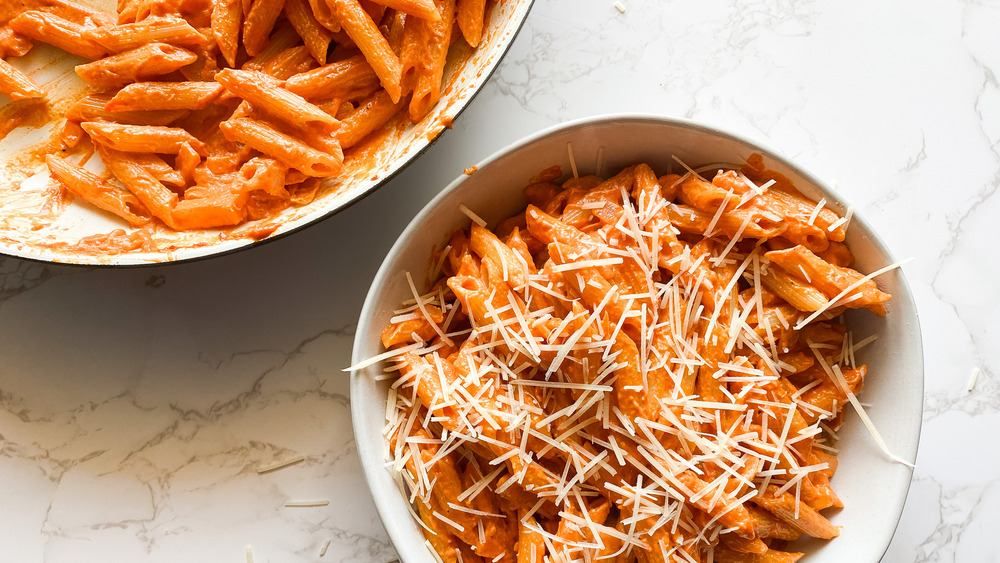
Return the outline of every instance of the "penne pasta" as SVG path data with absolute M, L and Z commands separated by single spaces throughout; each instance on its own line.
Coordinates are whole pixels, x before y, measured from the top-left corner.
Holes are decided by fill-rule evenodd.
M 25 55 L 31 50 L 33 43 L 29 38 L 15 32 L 6 26 L 0 26 L 0 60 L 12 57 L 16 57 Z
M 285 0 L 284 9 L 285 16 L 300 37 L 314 59 L 321 65 L 325 65 L 330 44 L 334 34 L 318 22 L 307 0 Z
M 287 79 L 285 87 L 290 91 L 308 99 L 320 99 L 361 100 L 373 94 L 379 86 L 378 77 L 362 55 L 359 55 L 292 76 Z
M 439 20 L 441 16 L 438 12 L 433 0 L 371 0 L 378 4 L 418 18 L 434 21 Z
M 139 22 L 101 27 L 84 31 L 82 37 L 98 44 L 111 53 L 121 53 L 151 44 L 162 43 L 181 47 L 192 48 L 204 45 L 208 39 L 181 17 L 150 17 Z
M 680 182 L 678 195 L 681 203 L 707 213 L 715 214 L 721 207 L 723 212 L 735 209 L 740 202 L 740 198 L 738 194 L 715 185 L 692 175 L 688 176 Z
M 334 12 L 342 27 L 361 51 L 379 79 L 381 84 L 393 102 L 397 102 L 402 94 L 400 83 L 401 69 L 400 63 L 386 39 L 380 32 L 371 18 L 360 5 L 357 0 L 328 0 L 334 8 Z
M 100 208 L 126 220 L 133 227 L 143 226 L 148 223 L 150 219 L 144 205 L 132 194 L 105 181 L 91 172 L 58 156 L 48 154 L 46 161 L 50 174 L 71 192 L 75 195 Z
M 310 176 L 330 176 L 336 174 L 342 166 L 342 159 L 314 148 L 261 122 L 246 118 L 230 119 L 219 126 L 226 138 L 234 142 L 239 142 L 275 159 L 287 166 Z
M 254 56 L 260 53 L 264 49 L 275 23 L 282 11 L 282 0 L 253 0 L 250 8 L 246 13 L 243 25 L 243 43 L 248 55 Z
M 249 60 L 241 67 L 246 70 L 260 70 L 281 53 L 298 45 L 300 41 L 300 39 L 292 26 L 288 25 L 281 25 L 278 30 L 273 33 L 259 52 Z
M 91 22 L 95 24 L 110 23 L 111 18 L 107 14 L 82 3 L 65 0 L 45 0 L 39 4 L 39 8 L 45 12 L 80 25 L 85 25 Z
M 155 169 L 166 165 L 160 159 L 149 155 L 132 155 L 99 145 L 98 152 L 102 161 L 112 175 L 124 184 L 126 188 L 142 202 L 152 215 L 171 228 L 177 228 L 172 215 L 172 211 L 178 200 L 178 195 L 166 187 L 154 173 Z
M 118 24 L 133 23 L 137 21 L 139 13 L 143 6 L 144 0 L 117 0 L 117 6 L 118 18 L 116 22 L 111 22 L 111 24 Z
M 776 494 L 777 486 L 766 491 L 754 498 L 753 502 L 779 518 L 795 529 L 807 535 L 822 539 L 831 539 L 840 535 L 840 530 L 821 515 L 806 504 L 796 500 L 794 495 L 786 492 L 780 495 Z
M 200 154 L 205 155 L 205 149 L 203 143 L 183 129 L 171 127 L 140 125 L 131 125 L 97 122 L 85 122 L 81 125 L 95 143 L 106 146 L 116 151 L 132 153 L 143 153 L 148 152 L 164 154 L 178 154 L 184 146 L 190 147 Z
M 165 110 L 139 109 L 124 111 L 106 109 L 113 97 L 107 94 L 93 94 L 85 96 L 69 107 L 66 114 L 68 120 L 77 122 L 90 121 L 109 121 L 137 125 L 167 125 L 185 116 L 188 112 L 181 110 Z
M 781 269 L 770 268 L 766 272 L 762 273 L 760 279 L 763 285 L 797 309 L 808 312 L 820 310 L 828 305 L 829 300 L 823 293 L 807 282 L 803 281 Z
M 120 112 L 186 110 L 197 110 L 204 109 L 218 97 L 224 87 L 214 82 L 185 82 L 181 83 L 161 82 L 142 82 L 130 84 L 121 89 L 105 104 L 104 109 L 109 112 Z
M 212 0 L 211 7 L 211 31 L 221 53 L 231 68 L 236 66 L 239 43 L 239 35 L 242 24 L 242 8 L 240 0 Z
M 397 10 L 388 17 L 388 22 L 383 22 L 382 26 L 386 31 L 385 36 L 393 52 L 398 56 L 400 55 L 407 14 Z
M 786 231 L 787 226 L 779 221 L 766 215 L 747 210 L 738 209 L 727 213 L 723 213 L 717 217 L 707 212 L 683 205 L 669 204 L 666 208 L 666 215 L 670 223 L 682 233 L 700 235 L 710 235 L 720 233 L 732 237 L 739 233 L 748 237 L 765 239 L 779 236 Z
M 350 115 L 341 122 L 341 126 L 336 135 L 342 148 L 349 148 L 355 146 L 362 140 L 388 122 L 403 106 L 405 99 L 394 103 L 388 93 L 384 91 L 379 91 L 363 103 Z
M 849 287 L 856 286 L 860 297 L 844 304 L 851 308 L 866 307 L 880 316 L 885 316 L 884 303 L 890 299 L 889 295 L 880 291 L 873 280 L 863 280 L 863 276 L 856 271 L 831 264 L 802 246 L 796 246 L 788 249 L 768 252 L 764 256 L 789 275 L 793 277 L 805 278 L 805 283 L 810 283 L 831 300 Z
M 46 12 L 31 10 L 19 14 L 7 24 L 13 31 L 37 41 L 48 43 L 69 53 L 93 60 L 103 57 L 107 52 L 105 48 L 84 37 L 85 27 L 75 23 Z
M 172 215 L 176 229 L 181 230 L 216 228 L 237 225 L 245 219 L 248 195 L 221 182 L 215 182 L 207 184 L 197 185 L 185 190 L 183 200 L 178 201 L 172 211 Z
M 14 67 L 4 60 L 0 58 L 0 92 L 6 95 L 13 100 L 19 100 L 35 98 L 43 98 L 45 94 L 29 77 Z
M 196 61 L 198 57 L 190 51 L 162 43 L 152 43 L 135 49 L 114 55 L 89 63 L 77 66 L 76 73 L 87 82 L 94 86 L 112 88 L 120 88 L 130 83 L 166 75 Z
M 216 80 L 232 93 L 259 109 L 291 123 L 321 123 L 335 126 L 338 122 L 334 117 L 297 95 L 281 87 L 275 79 L 259 71 L 246 71 L 226 69 L 216 75 Z
M 457 14 L 456 18 L 458 26 L 466 42 L 472 47 L 477 47 L 482 39 L 485 14 L 485 0 L 457 0 Z
M 198 167 L 202 161 L 202 155 L 188 143 L 183 143 L 177 153 L 175 160 L 175 167 L 177 171 L 183 179 L 185 185 L 192 185 L 196 183 L 196 176 L 199 172 Z
M 521 509 L 518 514 L 518 520 L 519 524 L 518 529 L 519 536 L 516 548 L 517 558 L 517 563 L 535 563 L 544 560 L 546 552 L 546 545 L 540 527 L 534 517 L 527 513 L 527 509 Z
M 269 113 L 250 106 L 245 103 L 234 113 L 234 117 L 248 117 L 293 137 L 316 149 L 333 156 L 338 160 L 343 160 L 343 151 L 336 134 L 340 126 L 338 122 L 331 123 L 302 121 L 294 122 L 282 120 Z
M 415 123 L 421 120 L 440 99 L 444 65 L 451 42 L 451 34 L 454 22 L 455 0 L 435 0 L 441 18 L 436 21 L 418 20 L 404 29 L 402 52 L 403 65 L 402 70 L 404 83 L 408 89 L 412 89 L 412 96 L 408 111 L 410 120 Z
M 261 72 L 280 80 L 288 79 L 291 76 L 311 70 L 316 66 L 316 62 L 305 46 L 298 46 L 281 52 L 267 63 L 261 67 Z
M 333 33 L 337 33 L 341 31 L 341 27 L 334 12 L 334 7 L 329 0 L 308 0 L 314 16 L 319 24 L 328 30 Z

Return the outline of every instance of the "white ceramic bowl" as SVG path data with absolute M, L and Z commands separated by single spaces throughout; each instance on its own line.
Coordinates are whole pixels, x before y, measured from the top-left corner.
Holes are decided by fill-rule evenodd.
M 599 152 L 603 152 L 604 171 L 614 172 L 627 165 L 645 161 L 658 171 L 666 170 L 673 154 L 691 166 L 740 161 L 754 152 L 763 154 L 768 167 L 788 176 L 805 196 L 817 201 L 824 196 L 831 208 L 843 215 L 847 204 L 823 182 L 776 153 L 740 137 L 688 121 L 648 116 L 620 115 L 583 120 L 554 127 L 512 145 L 479 164 L 477 173 L 454 180 L 412 220 L 390 251 L 373 282 L 361 313 L 353 353 L 353 364 L 382 352 L 379 336 L 398 304 L 411 296 L 403 273 L 409 270 L 417 280 L 424 279 L 433 246 L 441 246 L 452 230 L 468 225 L 469 220 L 458 208 L 463 203 L 492 225 L 525 207 L 528 202 L 521 191 L 531 176 L 555 163 L 568 174 L 570 167 L 566 144 L 570 142 L 580 174 L 595 172 Z M 832 485 L 845 504 L 844 510 L 824 512 L 834 524 L 843 527 L 841 536 L 833 541 L 800 541 L 794 547 L 807 553 L 802 563 L 878 562 L 894 534 L 910 483 L 912 468 L 884 457 L 855 413 L 849 413 L 839 434 L 840 464 Z M 867 412 L 893 453 L 911 463 L 915 460 L 922 416 L 923 358 L 916 308 L 902 273 L 897 269 L 878 277 L 879 287 L 893 296 L 885 319 L 871 314 L 851 315 L 848 323 L 858 339 L 877 332 L 880 338 L 860 353 L 859 360 L 870 368 L 860 400 L 871 405 Z M 387 449 L 382 433 L 388 384 L 374 381 L 382 366 L 376 365 L 352 373 L 351 395 L 355 436 L 363 468 L 380 516 L 398 553 L 405 563 L 434 562 L 385 464 Z M 856 258 L 856 268 L 867 273 L 894 262 L 884 244 L 859 215 L 854 214 L 846 240 Z
M 32 156 L 40 144 L 46 143 L 61 120 L 40 128 L 21 127 L 0 139 L 0 254 L 44 261 L 97 265 L 136 265 L 197 259 L 247 248 L 260 242 L 240 232 L 246 224 L 232 231 L 214 229 L 179 232 L 163 229 L 150 235 L 158 250 L 107 254 L 80 251 L 66 246 L 76 244 L 81 238 L 108 233 L 116 229 L 128 229 L 124 222 L 80 201 L 63 208 L 49 204 L 48 176 L 42 160 Z M 346 161 L 343 173 L 324 182 L 316 199 L 307 205 L 287 209 L 271 217 L 253 223 L 252 228 L 265 233 L 269 227 L 276 227 L 263 241 L 272 240 L 312 224 L 337 212 L 381 186 L 429 147 L 467 105 L 488 79 L 508 49 L 528 14 L 534 0 L 508 0 L 495 3 L 480 47 L 473 52 L 462 43 L 456 44 L 445 74 L 441 101 L 420 123 L 388 134 L 381 148 L 360 159 Z M 49 90 L 49 102 L 52 107 L 65 107 L 88 89 L 74 74 L 74 67 L 84 60 L 40 43 L 21 62 L 35 79 Z M 115 0 L 95 0 L 92 4 L 111 13 L 115 7 Z M 9 103 L 4 97 L 0 104 L 1 113 Z

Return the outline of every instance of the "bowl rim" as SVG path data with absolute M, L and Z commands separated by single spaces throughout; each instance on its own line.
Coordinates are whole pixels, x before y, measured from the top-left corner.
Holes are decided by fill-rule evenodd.
M 551 137 L 576 129 L 590 126 L 648 124 L 674 126 L 707 134 L 751 146 L 767 160 L 778 162 L 839 203 L 847 202 L 834 188 L 804 167 L 764 143 L 718 127 L 687 118 L 650 113 L 628 112 L 614 112 L 579 118 L 547 127 L 514 141 L 490 154 L 473 167 L 478 171 L 510 154 Z M 368 322 L 378 304 L 378 292 L 392 274 L 389 270 L 404 245 L 438 207 L 470 177 L 462 173 L 433 197 L 410 221 L 394 242 L 372 280 L 361 311 L 352 348 L 351 366 L 355 366 L 369 357 L 360 355 L 368 334 Z M 385 522 L 386 499 L 399 494 L 394 490 L 385 491 L 374 483 L 375 472 L 386 469 L 384 463 L 374 464 L 374 460 L 381 455 L 383 444 L 367 444 L 359 435 L 357 421 L 366 419 L 369 405 L 353 399 L 365 376 L 360 369 L 351 369 L 351 408 L 354 437 L 364 476 L 380 519 Z M 892 297 L 910 305 L 912 310 L 912 324 L 908 328 L 914 332 L 914 340 L 919 343 L 919 353 L 913 360 L 919 374 L 919 397 L 924 397 L 925 381 L 924 349 L 916 302 L 903 269 L 896 268 L 898 288 Z M 924 404 L 921 399 L 915 422 L 916 427 L 912 437 L 912 454 L 905 456 L 907 479 L 901 491 L 902 502 L 877 561 L 886 553 L 901 519 L 903 507 L 911 486 L 922 430 Z M 417 560 L 416 551 L 428 549 L 422 544 L 414 546 L 403 541 L 402 530 L 386 527 L 386 531 L 401 561 Z M 872 246 L 892 262 L 896 260 L 882 238 L 861 215 L 854 213 L 851 220 L 861 224 Z
M 136 256 L 127 254 L 113 255 L 98 255 L 94 261 L 78 261 L 64 260 L 61 255 L 52 254 L 48 258 L 23 252 L 17 248 L 0 243 L 0 258 L 12 258 L 41 264 L 65 266 L 76 268 L 107 268 L 138 269 L 185 263 L 191 263 L 234 254 L 257 248 L 319 224 L 360 202 L 398 176 L 412 165 L 443 137 L 444 133 L 453 128 L 450 124 L 435 131 L 430 139 L 423 138 L 420 147 L 406 156 L 401 165 L 394 167 L 380 179 L 365 189 L 352 194 L 330 210 L 321 208 L 317 215 L 307 220 L 301 220 L 292 227 L 257 240 L 247 237 L 241 238 L 235 246 L 214 251 L 209 250 L 226 241 L 222 240 L 206 246 L 188 248 L 185 256 L 177 258 L 171 257 L 175 251 L 158 251 L 165 258 L 161 260 L 140 261 Z M 521 13 L 500 44 L 494 59 L 477 79 L 478 85 L 471 89 L 471 93 L 460 103 L 456 104 L 454 113 L 446 116 L 453 122 L 460 117 L 478 96 L 501 65 L 523 28 L 534 5 L 535 0 L 520 0 L 521 4 L 515 7 L 515 13 Z M 118 257 L 125 257 L 135 261 L 118 262 Z M 110 257 L 110 261 L 99 261 L 105 257 Z

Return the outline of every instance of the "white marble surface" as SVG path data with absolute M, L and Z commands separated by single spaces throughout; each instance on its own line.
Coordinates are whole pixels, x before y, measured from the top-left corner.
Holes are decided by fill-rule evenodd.
M 100 270 L 47 266 L 6 258 L 0 265 L 0 562 L 178 561 L 246 562 L 245 545 L 253 545 L 254 561 L 386 561 L 394 555 L 365 489 L 351 432 L 347 367 L 357 314 L 379 262 L 410 216 L 463 169 L 525 134 L 570 119 L 618 110 L 685 116 L 734 131 L 773 147 L 828 180 L 881 232 L 896 256 L 916 259 L 905 267 L 920 309 L 926 358 L 926 407 L 920 452 L 910 497 L 884 562 L 998 561 L 994 532 L 1000 524 L 1000 343 L 995 320 L 1000 304 L 996 217 L 1000 217 L 1000 3 L 991 0 L 890 2 L 859 0 L 623 0 L 624 14 L 609 0 L 537 0 L 525 27 L 496 75 L 450 131 L 417 163 L 369 198 L 318 226 L 253 250 L 202 262 L 134 270 Z M 298 454 L 305 462 L 267 475 L 257 475 L 256 466 Z M 285 500 L 330 499 L 326 508 L 283 508 Z M 966 390 L 974 366 L 982 370 L 973 391 Z

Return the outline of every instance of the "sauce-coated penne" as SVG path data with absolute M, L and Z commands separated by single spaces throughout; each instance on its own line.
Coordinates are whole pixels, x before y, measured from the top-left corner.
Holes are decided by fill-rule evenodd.
M 606 180 L 591 175 L 555 183 L 561 173 L 549 169 L 525 190 L 532 204 L 491 231 L 477 222 L 454 234 L 437 263 L 442 272 L 422 296 L 410 280 L 413 298 L 399 307 L 381 335 L 389 357 L 384 373 L 391 385 L 386 413 L 391 460 L 408 488 L 431 547 L 443 561 L 460 561 L 469 552 L 503 561 L 730 562 L 794 562 L 803 554 L 787 550 L 784 543 L 806 536 L 828 541 L 842 533 L 820 511 L 843 505 L 830 484 L 837 463 L 828 446 L 846 405 L 863 386 L 867 367 L 854 364 L 853 340 L 837 315 L 845 308 L 868 308 L 881 315 L 888 298 L 871 279 L 841 264 L 852 262 L 846 247 L 837 247 L 835 265 L 809 249 L 770 215 L 796 220 L 811 204 L 813 220 L 821 214 L 818 205 L 796 195 L 765 197 L 774 182 L 756 184 L 745 176 L 767 177 L 766 169 L 726 170 L 709 180 L 690 174 L 657 176 L 649 166 L 639 163 Z M 487 534 L 469 532 L 478 523 L 468 515 L 503 517 Z
M 62 156 L 49 160 L 50 172 L 66 190 L 138 227 L 182 229 L 226 228 L 261 219 L 272 219 L 288 207 L 305 205 L 338 186 L 345 156 L 359 166 L 392 135 L 378 135 L 405 125 L 404 108 L 416 123 L 440 100 L 444 68 L 456 21 L 470 46 L 477 47 L 494 0 L 474 0 L 457 5 L 454 0 L 117 0 L 117 13 L 101 12 L 70 0 L 16 0 L 14 9 L 0 10 L 0 93 L 13 100 L 39 99 L 37 107 L 45 107 L 46 88 L 3 58 L 27 54 L 35 42 L 43 42 L 91 61 L 75 66 L 76 74 L 94 89 L 66 105 L 56 149 L 97 152 L 111 178 L 92 173 Z M 405 55 L 412 79 L 404 93 L 402 59 Z M 151 240 L 141 233 L 128 232 L 121 240 Z M 274 232 L 276 221 L 248 232 Z

